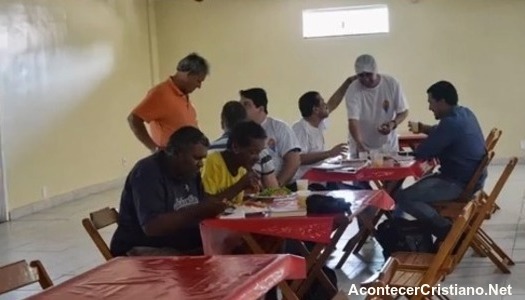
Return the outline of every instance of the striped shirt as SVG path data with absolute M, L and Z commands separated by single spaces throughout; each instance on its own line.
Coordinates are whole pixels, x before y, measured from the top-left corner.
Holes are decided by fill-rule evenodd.
M 259 155 L 259 162 L 254 165 L 253 170 L 262 176 L 271 174 L 271 173 L 275 172 L 275 168 L 272 157 L 267 149 L 263 149 Z M 226 131 L 221 137 L 216 140 L 212 142 L 209 148 L 209 152 L 213 152 L 222 151 L 227 149 L 227 144 L 229 135 Z

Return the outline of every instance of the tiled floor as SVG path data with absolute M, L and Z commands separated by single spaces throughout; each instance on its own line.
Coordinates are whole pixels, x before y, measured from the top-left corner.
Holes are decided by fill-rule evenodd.
M 9 223 L 0 224 L 0 266 L 21 259 L 40 259 L 43 263 L 55 283 L 59 283 L 99 264 L 103 263 L 103 259 L 81 225 L 81 219 L 87 216 L 89 212 L 108 206 L 118 206 L 120 190 L 111 190 L 34 214 Z M 445 284 L 456 284 L 460 286 L 483 287 L 488 289 L 489 284 L 511 285 L 513 296 L 477 296 L 476 299 L 525 299 L 525 229 L 524 193 L 525 189 L 525 166 L 518 166 L 509 180 L 498 201 L 502 209 L 489 221 L 484 226 L 485 230 L 512 256 L 516 263 L 510 275 L 501 274 L 488 259 L 472 257 L 469 253 L 456 271 L 446 279 Z M 351 256 L 342 271 L 338 272 L 340 289 L 348 291 L 353 283 L 357 285 L 380 268 L 383 260 L 377 245 L 373 241 L 366 244 L 360 257 Z M 31 285 L 14 292 L 0 296 L 0 300 L 24 298 L 39 291 L 39 286 Z M 490 167 L 489 190 L 503 168 L 499 166 Z M 103 236 L 109 240 L 114 227 L 102 230 Z M 473 296 L 459 296 L 450 298 L 459 299 L 474 299 Z M 354 232 L 356 224 L 351 229 L 345 235 L 346 239 Z M 363 299 L 363 296 L 351 296 L 351 299 Z M 340 254 L 336 252 L 336 258 Z

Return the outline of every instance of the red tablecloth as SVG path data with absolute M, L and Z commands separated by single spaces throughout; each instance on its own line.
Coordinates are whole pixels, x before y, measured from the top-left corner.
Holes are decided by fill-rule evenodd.
M 233 248 L 238 245 L 241 233 L 252 233 L 289 239 L 308 241 L 325 244 L 330 242 L 333 226 L 334 216 L 307 216 L 303 217 L 275 217 L 277 218 L 264 217 L 237 219 L 209 219 L 202 222 L 200 228 L 204 249 L 204 253 L 208 255 L 229 254 Z M 355 216 L 368 206 L 372 206 L 387 210 L 393 209 L 394 205 L 393 199 L 383 190 L 366 190 L 358 191 L 342 190 L 326 193 L 322 193 L 331 196 L 345 198 L 346 201 L 352 203 L 351 209 L 353 213 L 351 217 Z
M 433 163 L 412 161 L 410 162 L 402 162 L 397 166 L 367 167 L 362 169 L 355 173 L 344 172 L 333 170 L 310 169 L 302 178 L 312 181 L 318 181 L 322 182 L 331 181 L 367 181 L 380 180 L 378 181 L 402 180 L 408 177 L 413 177 L 418 178 L 424 174 L 433 167 Z
M 124 299 L 129 300 L 138 299 L 211 300 L 228 299 L 235 300 L 256 299 L 265 294 L 268 290 L 284 280 L 295 279 L 304 279 L 306 275 L 306 267 L 304 258 L 291 255 L 240 255 L 236 256 L 163 257 L 125 257 L 117 258 L 34 296 L 28 299 L 44 299 L 61 300 L 88 299 L 92 300 L 107 299 Z

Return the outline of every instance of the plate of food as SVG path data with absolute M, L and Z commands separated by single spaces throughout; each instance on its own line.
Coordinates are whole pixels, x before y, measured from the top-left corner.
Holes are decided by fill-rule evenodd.
M 246 196 L 252 199 L 262 200 L 262 201 L 266 200 L 283 199 L 289 199 L 294 198 L 298 195 L 287 188 L 286 187 L 282 187 L 280 188 L 267 188 L 256 194 L 247 194 Z

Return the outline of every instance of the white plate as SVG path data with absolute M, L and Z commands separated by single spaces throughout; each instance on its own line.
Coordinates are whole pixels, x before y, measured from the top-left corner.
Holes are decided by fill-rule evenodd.
M 238 207 L 246 214 L 251 214 L 264 213 L 268 211 L 268 208 L 264 208 L 253 206 L 243 206 L 245 205 Z
M 403 156 L 400 155 L 393 157 L 393 159 L 399 162 L 408 162 L 416 160 L 414 156 Z
M 247 214 L 248 215 L 259 214 L 264 214 L 268 212 L 268 208 L 264 208 L 252 206 L 246 206 L 242 205 L 244 206 L 240 206 L 233 209 L 227 209 L 224 214 L 219 215 L 219 218 L 224 219 L 234 219 L 245 218 Z
M 361 163 L 364 164 L 368 162 L 368 159 L 360 159 L 356 158 L 358 159 L 348 159 L 342 160 L 342 164 L 357 164 Z
M 345 165 L 341 164 L 323 163 L 322 164 L 311 167 L 314 169 L 327 170 L 335 170 L 344 167 L 344 166 Z
M 297 195 L 298 194 L 294 192 L 288 195 L 284 195 L 266 196 L 261 196 L 257 194 L 246 194 L 246 196 L 250 198 L 255 199 L 269 200 L 274 199 L 278 200 L 291 199 L 295 198 Z

